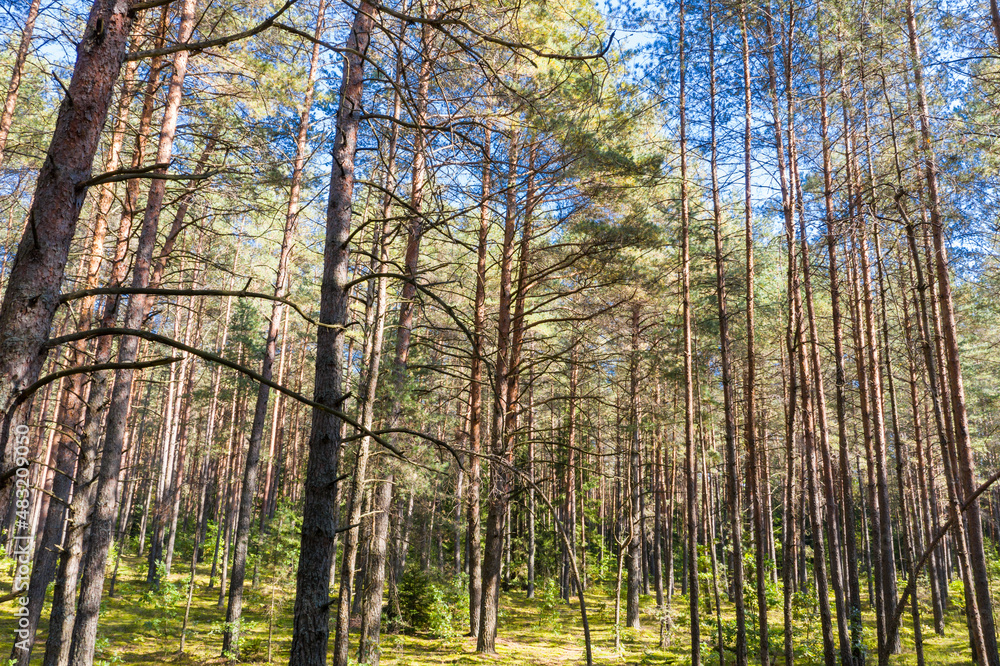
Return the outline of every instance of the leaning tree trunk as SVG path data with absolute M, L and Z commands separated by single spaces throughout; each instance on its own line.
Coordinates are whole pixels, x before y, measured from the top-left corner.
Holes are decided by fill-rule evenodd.
M 132 11 L 133 0 L 95 0 L 77 50 L 77 60 L 67 93 L 61 104 L 46 158 L 39 173 L 26 227 L 10 270 L 9 279 L 0 310 L 0 408 L 7 410 L 18 393 L 37 379 L 47 351 L 45 346 L 59 299 L 59 292 L 69 252 L 91 175 L 92 164 L 111 101 L 113 89 L 123 62 L 134 18 Z M 0 433 L 0 467 L 7 467 L 7 441 L 10 428 L 24 423 L 29 400 L 7 415 Z
M 434 29 L 428 22 L 421 25 L 421 57 L 417 83 L 414 121 L 417 126 L 415 137 L 412 169 L 410 210 L 406 220 L 408 233 L 404 256 L 404 273 L 407 279 L 402 286 L 395 355 L 393 371 L 397 389 L 404 387 L 416 302 L 416 280 L 419 269 L 419 255 L 424 226 L 423 202 L 426 195 L 425 189 L 428 177 L 427 158 L 428 147 L 427 112 L 431 73 L 434 58 L 432 53 Z M 396 420 L 402 407 L 402 401 L 396 398 L 391 411 L 391 419 Z M 431 0 L 425 10 L 425 15 L 430 19 L 436 12 L 436 0 Z
M 111 372 L 105 371 L 91 377 L 77 457 L 76 486 L 87 490 L 74 494 L 69 510 L 69 518 L 54 589 L 43 666 L 65 666 L 68 662 L 72 631 L 76 616 L 77 586 L 83 553 L 83 540 L 93 500 L 93 486 L 87 484 L 95 477 L 98 446 L 105 408 L 111 388 Z M 129 268 L 125 259 L 128 252 L 140 181 L 134 178 L 128 182 L 122 215 L 119 224 L 108 286 L 113 288 L 123 285 Z M 143 161 L 154 108 L 155 93 L 159 86 L 159 77 L 163 59 L 159 56 L 150 62 L 148 76 L 130 168 L 137 168 Z M 100 327 L 113 327 L 118 312 L 119 297 L 110 295 L 104 302 Z M 94 362 L 100 364 L 109 362 L 113 353 L 111 336 L 103 336 L 97 340 Z M 161 13 L 154 46 L 160 47 L 165 39 L 167 11 L 165 6 Z
M 101 598 L 105 577 L 105 566 L 116 516 L 118 481 L 134 373 L 134 369 L 126 368 L 117 371 L 108 415 L 94 508 L 90 523 L 90 540 L 83 559 L 77 617 L 74 624 L 70 660 L 71 666 L 88 666 L 93 660 Z M 165 190 L 166 180 L 154 179 L 151 183 L 134 265 L 132 287 L 142 290 L 148 286 L 151 278 L 152 257 Z M 157 154 L 157 164 L 165 165 L 170 162 L 180 107 L 189 53 L 185 50 L 175 53 Z M 139 329 L 148 311 L 148 295 L 136 294 L 130 299 L 125 321 L 125 328 Z M 181 21 L 178 34 L 178 43 L 188 42 L 194 30 L 196 0 L 185 0 L 181 10 Z M 139 338 L 127 336 L 121 340 L 118 361 L 123 364 L 134 364 L 138 354 Z M 165 166 L 157 170 L 161 174 L 165 172 Z
M 53 478 L 51 493 L 56 502 L 50 506 L 29 585 L 29 620 L 27 648 L 22 647 L 12 650 L 11 658 L 17 660 L 17 666 L 27 666 L 33 645 L 45 595 L 45 591 L 55 575 L 59 545 L 63 544 L 65 509 L 68 503 L 85 422 L 86 405 L 84 397 L 86 375 L 78 374 L 71 377 L 67 389 L 61 392 L 61 402 L 58 412 L 56 473 Z M 107 229 L 107 222 L 114 196 L 114 185 L 106 182 L 101 188 L 91 236 L 84 289 L 92 289 L 98 286 Z M 112 171 L 118 168 L 131 105 L 134 98 L 132 87 L 138 62 L 131 62 L 127 67 L 119 95 L 118 111 L 105 165 L 105 171 Z M 80 300 L 77 317 L 78 329 L 84 330 L 90 327 L 96 297 L 90 296 Z M 81 341 L 73 345 L 69 362 L 71 366 L 82 366 L 88 362 L 86 343 Z M 135 24 L 131 38 L 134 43 L 143 21 Z M 29 34 L 34 17 L 29 14 L 29 22 L 25 29 Z M 32 11 L 37 12 L 38 0 L 32 4 Z M 0 139 L 0 153 L 4 143 Z M 4 130 L 0 122 L 0 133 Z
M 930 229 L 934 248 L 939 306 L 942 322 L 948 384 L 950 389 L 958 463 L 958 477 L 963 496 L 969 496 L 975 489 L 975 471 L 970 438 L 965 393 L 959 354 L 954 305 L 938 188 L 938 168 L 931 140 L 927 97 L 923 79 L 920 47 L 913 2 L 909 0 L 907 4 L 907 21 L 911 59 L 914 70 L 920 125 L 921 149 L 927 186 L 930 215 Z M 985 555 L 979 502 L 974 502 L 966 511 L 970 566 L 979 610 L 987 662 L 989 666 L 1000 666 L 992 601 Z M 996 20 L 996 5 L 992 3 L 993 16 Z
M 397 91 L 393 98 L 393 108 L 387 159 L 388 165 L 384 186 L 385 190 L 381 210 L 383 228 L 373 244 L 372 271 L 377 276 L 369 287 L 370 303 L 366 309 L 367 332 L 362 357 L 367 361 L 360 387 L 361 399 L 361 426 L 370 431 L 374 422 L 377 392 L 383 350 L 384 328 L 388 303 L 386 270 L 388 263 L 389 223 L 396 181 L 396 158 L 399 130 L 397 122 L 401 111 L 400 99 Z M 349 503 L 348 529 L 345 534 L 341 570 L 333 661 L 334 666 L 344 666 L 348 663 L 350 610 L 352 595 L 356 602 L 361 599 L 354 590 L 356 561 L 358 553 L 362 507 L 372 437 L 364 434 L 360 441 Z M 366 596 L 364 604 L 376 604 L 377 609 L 365 607 L 362 615 L 380 626 L 366 626 L 367 631 L 377 639 L 380 629 L 382 586 L 384 582 L 384 572 L 374 573 L 367 569 L 364 576 L 375 575 L 380 579 L 375 583 L 379 589 L 378 597 Z M 397 351 L 396 362 L 404 365 L 408 352 L 409 335 L 407 331 L 405 348 Z M 397 55 L 395 83 L 399 85 L 402 69 L 401 55 Z M 388 487 L 379 489 L 388 493 L 386 512 L 390 510 L 393 487 L 391 482 Z M 399 391 L 395 391 L 397 402 L 388 409 L 391 415 L 397 414 Z M 378 654 L 377 643 L 373 651 L 359 650 L 373 656 L 377 664 Z M 403 40 L 406 27 L 401 24 L 399 40 Z M 400 340 L 404 335 L 402 329 L 404 316 L 401 312 Z M 382 568 L 386 559 L 382 554 Z M 412 313 L 409 320 L 412 326 Z
M 848 454 L 848 443 L 845 386 L 846 380 L 840 299 L 837 248 L 838 242 L 834 224 L 832 193 L 832 171 L 829 141 L 824 138 L 823 157 L 824 179 L 824 197 L 827 229 L 828 273 L 831 297 L 831 313 L 834 342 L 836 398 L 842 502 L 845 533 L 846 574 L 849 590 L 849 618 L 851 630 L 852 659 L 858 664 L 862 664 L 861 641 L 862 631 L 861 608 L 855 523 L 854 499 Z M 821 69 L 821 124 L 826 125 L 826 112 L 825 77 Z M 845 77 L 842 53 L 838 55 L 841 79 Z
M 795 369 L 795 338 L 794 331 L 800 324 L 794 317 L 794 308 L 790 307 L 786 337 L 788 384 L 786 427 L 786 468 L 783 510 L 783 588 L 784 646 L 786 666 L 792 666 L 793 660 L 791 622 L 791 598 L 793 587 L 795 562 L 794 551 L 795 540 L 794 481 L 794 436 L 796 427 L 797 373 Z M 789 187 L 785 161 L 783 130 L 777 93 L 777 78 L 775 62 L 776 41 L 771 16 L 766 16 L 766 27 L 768 46 L 768 74 L 772 111 L 783 215 L 789 248 L 789 258 L 794 255 L 794 191 Z M 757 588 L 761 627 L 760 654 L 762 664 L 769 662 L 764 626 L 767 612 L 763 609 L 766 590 L 762 581 L 764 558 L 758 550 L 757 565 Z M 788 264 L 787 287 L 789 295 L 793 293 L 794 261 L 790 260 Z M 760 472 L 755 472 L 753 476 L 758 496 L 768 491 L 762 486 Z M 756 537 L 759 542 L 765 541 L 765 535 L 761 532 Z
M 386 192 L 382 204 L 383 226 L 372 245 L 373 251 L 371 261 L 372 273 L 379 276 L 369 286 L 368 303 L 366 309 L 366 323 L 367 333 L 363 354 L 366 361 L 362 387 L 361 426 L 370 430 L 373 425 L 384 338 L 384 332 L 388 300 L 386 271 L 388 264 L 392 194 L 396 186 L 396 156 L 399 127 L 394 121 L 390 129 L 390 140 L 387 158 L 388 166 L 384 185 Z M 391 472 L 378 490 L 373 511 L 377 512 L 370 522 L 372 527 L 369 562 L 365 570 L 362 588 L 362 634 L 359 649 L 359 663 L 378 664 L 379 656 L 378 642 L 381 626 L 383 590 L 385 581 L 387 538 L 393 493 L 393 476 Z M 393 121 L 398 120 L 401 109 L 399 94 L 394 94 L 393 107 Z M 398 51 L 396 66 L 396 84 L 399 84 L 402 70 L 401 51 Z M 361 449 L 368 447 L 370 438 L 366 435 L 362 438 Z M 406 25 L 401 22 L 401 38 Z
M 817 317 L 814 305 L 812 282 L 812 270 L 804 216 L 800 207 L 799 223 L 805 302 L 810 341 L 809 348 L 811 368 L 816 386 L 816 415 L 819 434 L 819 453 L 821 457 L 822 484 L 828 513 L 826 534 L 829 539 L 830 567 L 830 581 L 834 591 L 841 664 L 853 665 L 852 642 L 849 635 L 850 618 L 845 597 L 845 577 L 842 556 L 841 533 L 848 525 L 841 520 L 830 448 L 825 388 L 819 352 Z M 824 200 L 826 215 L 826 224 L 828 233 L 833 221 L 831 171 L 829 163 L 830 156 L 825 81 L 826 74 L 822 49 L 820 49 L 819 71 L 820 85 L 822 150 L 824 170 Z M 796 183 L 802 200 L 801 185 L 796 164 Z

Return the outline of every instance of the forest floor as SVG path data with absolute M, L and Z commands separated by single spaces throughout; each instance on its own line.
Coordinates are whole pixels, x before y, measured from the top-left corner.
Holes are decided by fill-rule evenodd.
M 96 666 L 171 664 L 225 664 L 220 654 L 224 611 L 218 604 L 218 580 L 208 589 L 208 565 L 198 567 L 184 653 L 178 653 L 189 578 L 179 565 L 158 593 L 152 594 L 145 583 L 144 559 L 123 557 L 114 597 L 103 600 Z M 497 656 L 488 657 L 475 654 L 475 640 L 461 635 L 465 615 L 461 603 L 450 603 L 454 630 L 450 638 L 421 633 L 382 633 L 382 662 L 385 666 L 462 664 L 559 666 L 585 663 L 584 641 L 578 603 L 565 604 L 551 585 L 542 587 L 536 599 L 528 600 L 520 589 L 502 595 Z M 655 597 L 642 596 L 642 630 L 623 629 L 621 653 L 614 654 L 614 598 L 604 588 L 592 587 L 586 598 L 595 664 L 690 664 L 687 599 L 676 594 L 672 608 L 674 626 L 666 649 L 661 649 Z M 256 587 L 248 584 L 245 600 L 243 659 L 246 663 L 268 664 L 269 630 L 272 664 L 286 663 L 290 645 L 293 574 L 278 578 L 262 575 Z M 929 614 L 922 621 L 926 663 L 951 666 L 972 663 L 961 607 L 951 606 L 944 636 L 934 636 Z M 809 606 L 796 608 L 794 637 L 797 664 L 822 664 L 822 648 L 818 611 Z M 702 612 L 703 664 L 718 664 L 715 613 Z M 14 602 L 0 604 L 0 648 L 6 657 L 14 627 Z M 916 664 L 912 626 L 907 615 L 902 635 L 904 651 L 892 659 L 893 664 Z M 774 600 L 771 616 L 773 654 L 782 653 L 781 600 Z M 722 615 L 725 643 L 734 642 L 732 609 L 723 602 Z M 874 616 L 867 612 L 864 617 L 868 649 L 874 650 Z M 45 631 L 44 621 L 32 664 L 41 662 Z M 273 595 L 273 625 L 268 620 Z M 355 647 L 356 634 L 352 634 L 352 651 Z

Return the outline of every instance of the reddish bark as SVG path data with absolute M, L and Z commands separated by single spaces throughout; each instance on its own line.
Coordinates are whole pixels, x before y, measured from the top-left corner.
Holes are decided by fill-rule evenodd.
M 67 93 L 60 106 L 54 132 L 37 183 L 25 230 L 13 263 L 0 312 L 0 407 L 6 408 L 19 391 L 37 380 L 46 354 L 45 344 L 58 303 L 59 292 L 69 252 L 91 175 L 94 156 L 111 102 L 113 89 L 123 62 L 134 18 L 131 12 L 132 1 L 95 0 L 77 50 L 77 60 Z M 7 432 L 10 426 L 22 423 L 28 404 L 6 417 L 0 440 L 0 458 L 6 459 Z

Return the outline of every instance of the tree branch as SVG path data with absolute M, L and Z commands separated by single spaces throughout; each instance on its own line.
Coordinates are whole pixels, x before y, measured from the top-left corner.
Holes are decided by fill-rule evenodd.
M 107 363 L 67 368 L 42 377 L 18 393 L 5 412 L 8 414 L 30 397 L 39 389 L 52 382 L 67 376 L 110 370 L 129 369 L 142 369 L 167 365 L 179 361 L 181 357 L 167 357 L 148 361 L 129 363 Z
M 87 330 L 50 339 L 46 344 L 47 349 L 80 340 L 111 335 L 132 336 L 173 347 L 208 361 L 223 365 L 239 372 L 275 390 L 304 404 L 336 416 L 357 430 L 372 437 L 376 441 L 400 457 L 405 459 L 403 452 L 371 430 L 366 428 L 340 410 L 315 401 L 276 382 L 266 379 L 259 373 L 247 367 L 216 354 L 193 347 L 164 336 L 144 330 L 119 327 L 109 327 Z M 341 396 L 336 402 L 339 406 L 349 397 L 349 393 Z
M 287 0 L 285 4 L 275 13 L 253 28 L 231 35 L 194 43 L 178 44 L 173 46 L 135 52 L 128 54 L 124 60 L 132 61 L 171 54 L 182 51 L 198 52 L 206 49 L 224 45 L 254 36 L 271 27 L 279 17 L 283 14 L 299 0 Z
M 238 291 L 218 289 L 188 289 L 116 287 L 114 288 L 98 288 L 81 290 L 64 294 L 60 297 L 60 303 L 66 303 L 70 301 L 90 296 L 105 295 L 115 295 L 142 294 L 164 296 L 198 296 L 243 297 L 264 299 L 279 302 L 292 308 L 306 321 L 316 326 L 331 328 L 342 328 L 337 325 L 320 322 L 306 314 L 299 305 L 289 299 L 259 292 L 252 292 L 245 289 Z
M 143 167 L 135 168 L 127 167 L 107 172 L 91 178 L 78 184 L 75 188 L 79 191 L 95 185 L 106 183 L 119 181 L 143 176 L 158 169 L 167 169 L 171 163 L 158 163 Z M 145 176 L 148 177 L 156 177 L 154 176 Z
M 899 622 L 909 596 L 915 592 L 917 576 L 940 541 L 955 524 L 955 517 L 952 517 L 942 526 L 915 566 L 911 567 L 908 581 L 901 598 L 896 605 L 895 610 L 886 631 L 886 640 L 882 641 L 879 651 L 878 662 L 880 666 L 888 666 L 889 652 L 888 647 L 894 643 L 895 636 L 899 628 Z M 991 486 L 1000 479 L 1000 471 L 997 471 L 970 496 L 962 505 L 958 515 L 960 516 Z

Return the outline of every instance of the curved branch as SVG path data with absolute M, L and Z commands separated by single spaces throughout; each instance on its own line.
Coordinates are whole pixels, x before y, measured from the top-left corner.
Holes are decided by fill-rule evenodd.
M 378 273 L 370 273 L 359 277 L 347 283 L 346 288 L 350 288 L 371 279 L 382 278 L 398 279 L 411 284 L 419 291 L 425 294 L 433 300 L 454 322 L 461 330 L 463 334 L 474 347 L 474 335 L 462 321 L 455 312 L 453 308 L 449 305 L 440 297 L 433 293 L 427 286 L 419 284 L 414 277 L 399 273 L 383 272 Z M 485 361 L 488 360 L 484 357 L 480 357 Z
M 130 369 L 140 369 L 165 365 L 178 361 L 180 357 L 171 357 L 133 363 L 108 363 L 67 368 L 42 377 L 21 391 L 17 393 L 3 413 L 2 434 L 3 442 L 8 440 L 11 421 L 13 415 L 18 407 L 26 401 L 39 389 L 52 382 L 70 375 L 107 370 Z M 17 469 L 11 466 L 0 477 L 0 488 L 4 487 Z
M 304 319 L 311 324 L 322 327 L 338 329 L 342 326 L 320 322 L 306 314 L 300 306 L 292 300 L 265 293 L 249 291 L 245 289 L 238 291 L 219 289 L 190 289 L 158 288 L 107 287 L 81 290 L 60 295 L 60 304 L 90 296 L 141 294 L 164 296 L 214 296 L 259 298 L 279 302 L 292 308 Z
M 173 347 L 208 361 L 220 364 L 246 375 L 254 380 L 309 406 L 332 414 L 357 430 L 372 437 L 377 442 L 402 458 L 406 458 L 402 451 L 339 410 L 315 401 L 274 381 L 267 379 L 254 370 L 216 354 L 193 347 L 164 336 L 148 331 L 118 327 L 109 327 L 87 330 L 50 339 L 46 344 L 47 349 L 63 344 L 85 339 L 110 335 L 132 336 Z M 347 393 L 343 395 L 336 401 L 339 406 L 351 395 Z
M 173 46 L 135 52 L 127 54 L 125 60 L 133 61 L 158 56 L 163 56 L 182 51 L 195 52 L 218 46 L 222 46 L 227 44 L 254 36 L 272 26 L 278 18 L 299 0 L 287 0 L 285 4 L 275 13 L 253 28 L 235 34 L 193 43 L 178 44 Z
M 76 190 L 79 191 L 95 185 L 141 177 L 156 178 L 156 175 L 151 175 L 150 172 L 160 169 L 168 169 L 171 163 L 167 162 L 165 163 L 155 163 L 144 167 L 134 168 L 128 167 L 118 169 L 95 176 L 76 185 Z
M 71 367 L 43 376 L 17 394 L 5 411 L 5 419 L 15 409 L 29 398 L 42 387 L 52 382 L 68 376 L 109 370 L 130 369 L 142 369 L 167 365 L 180 361 L 182 357 L 166 357 L 149 361 L 129 363 L 117 363 L 113 362 L 90 365 Z
M 144 294 L 166 296 L 225 296 L 257 298 L 280 302 L 294 309 L 304 320 L 316 326 L 338 329 L 342 326 L 321 322 L 306 314 L 300 306 L 292 300 L 260 292 L 252 292 L 245 289 L 238 291 L 219 289 L 190 289 L 117 287 L 113 288 L 105 287 L 77 291 L 64 294 L 60 297 L 60 304 L 89 296 L 106 295 Z M 415 278 L 395 273 L 371 273 L 347 283 L 349 288 L 373 278 L 382 277 L 393 278 L 413 283 L 416 288 L 437 303 L 462 332 L 469 342 L 474 344 L 474 337 L 472 333 L 451 306 L 425 286 L 418 283 Z M 489 361 L 484 355 L 483 359 L 488 365 Z
M 396 433 L 412 435 L 428 441 L 438 446 L 447 450 L 455 459 L 461 470 L 466 471 L 458 451 L 453 447 L 442 440 L 433 437 L 424 433 L 410 429 L 397 427 L 395 428 L 385 429 L 377 431 L 378 435 Z

